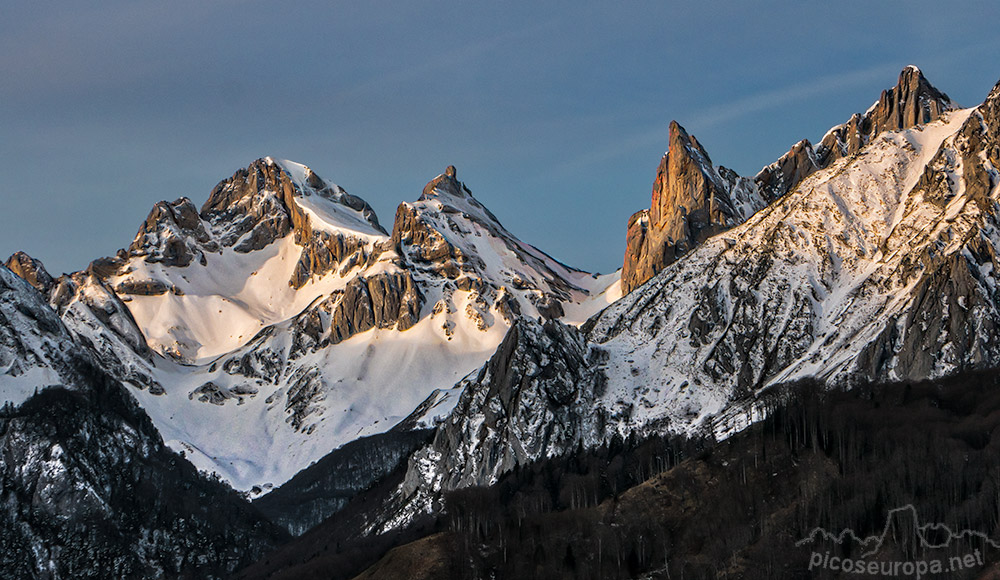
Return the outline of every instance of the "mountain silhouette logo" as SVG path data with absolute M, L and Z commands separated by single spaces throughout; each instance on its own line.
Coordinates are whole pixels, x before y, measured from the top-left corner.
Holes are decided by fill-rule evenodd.
M 848 527 L 836 534 L 821 527 L 816 527 L 804 538 L 796 542 L 797 547 L 816 544 L 822 541 L 832 542 L 838 545 L 852 543 L 862 548 L 861 559 L 878 553 L 888 541 L 900 545 L 928 550 L 949 548 L 953 541 L 972 540 L 979 540 L 996 549 L 1000 549 L 1000 544 L 981 532 L 967 529 L 954 530 L 942 523 L 921 523 L 915 505 L 909 504 L 889 511 L 883 528 L 879 534 L 861 537 Z

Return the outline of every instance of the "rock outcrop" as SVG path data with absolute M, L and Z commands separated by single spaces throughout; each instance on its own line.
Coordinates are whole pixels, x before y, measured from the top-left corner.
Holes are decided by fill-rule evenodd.
M 6 267 L 0 265 L 0 380 L 7 400 L 18 402 L 28 397 L 19 395 L 52 384 L 74 384 L 80 380 L 77 367 L 73 363 L 74 359 L 86 356 L 82 348 L 74 342 L 72 335 L 48 304 L 43 296 L 25 280 Z M 19 393 L 22 381 L 24 389 Z
M 41 293 L 40 298 L 48 303 L 58 316 L 61 324 L 68 328 L 74 340 L 86 347 L 102 368 L 118 380 L 155 393 L 162 393 L 162 387 L 152 376 L 148 367 L 153 356 L 142 333 L 127 307 L 92 268 L 53 280 L 41 263 L 21 251 L 8 258 L 9 272 L 17 275 Z M 30 359 L 30 353 L 22 348 L 17 351 Z
M 207 230 L 194 205 L 189 199 L 183 197 L 171 203 L 161 201 L 154 206 L 146 220 L 140 228 L 133 242 L 127 250 L 130 256 L 143 257 L 148 263 L 161 263 L 166 266 L 184 267 L 197 259 L 202 265 L 206 264 L 205 252 L 218 252 L 220 247 Z
M 24 252 L 18 251 L 9 257 L 5 264 L 6 267 L 33 286 L 43 294 L 47 296 L 54 285 L 55 281 L 45 268 L 41 261 L 35 259 Z
M 421 219 L 421 212 L 411 204 L 403 203 L 397 209 L 391 238 L 395 251 L 401 256 L 405 256 L 415 265 L 431 273 L 450 279 L 456 279 L 464 272 L 475 272 L 468 263 L 470 259 L 459 247 L 450 243 L 444 235 L 432 225 Z
M 163 394 L 163 387 L 153 376 L 152 368 L 153 354 L 148 345 L 145 337 L 128 308 L 115 291 L 108 286 L 96 272 L 89 270 L 60 277 L 50 295 L 50 304 L 56 310 L 64 324 L 88 347 L 103 369 L 118 380 L 155 394 Z
M 808 176 L 820 168 L 814 149 L 808 140 L 802 140 L 794 145 L 791 149 L 774 163 L 762 169 L 754 179 L 768 204 L 790 191 Z
M 343 275 L 352 268 L 366 263 L 370 256 L 366 242 L 358 237 L 337 233 L 310 230 L 308 236 L 301 236 L 303 248 L 289 284 L 298 290 L 315 277 L 339 270 Z
M 622 276 L 622 291 L 627 293 L 639 286 L 662 269 L 710 237 L 742 222 L 766 204 L 756 184 L 724 168 L 716 169 L 702 146 L 675 121 L 670 123 L 669 148 L 661 160 L 653 186 L 651 208 L 636 213 L 630 218 L 626 238 L 626 250 Z
M 423 297 L 408 272 L 401 271 L 392 273 L 383 273 L 367 278 L 356 277 L 347 286 L 331 312 L 330 343 L 336 344 L 358 333 L 374 328 L 396 328 L 400 330 L 408 330 L 419 320 Z

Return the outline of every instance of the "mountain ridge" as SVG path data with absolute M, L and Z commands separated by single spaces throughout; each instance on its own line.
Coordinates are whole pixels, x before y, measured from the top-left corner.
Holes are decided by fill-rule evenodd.
M 930 84 L 917 66 L 910 65 L 901 70 L 896 86 L 882 92 L 879 99 L 863 114 L 855 114 L 846 123 L 830 128 L 816 148 L 807 140 L 801 140 L 775 162 L 765 167 L 753 178 L 744 178 L 723 167 L 715 168 L 703 147 L 674 120 L 670 124 L 668 141 L 670 146 L 661 160 L 654 185 L 650 209 L 637 212 L 628 221 L 625 257 L 623 265 L 623 294 L 629 293 L 708 237 L 743 223 L 753 214 L 791 191 L 810 174 L 827 167 L 839 159 L 855 155 L 873 139 L 883 132 L 903 130 L 938 119 L 945 112 L 956 108 L 949 98 Z

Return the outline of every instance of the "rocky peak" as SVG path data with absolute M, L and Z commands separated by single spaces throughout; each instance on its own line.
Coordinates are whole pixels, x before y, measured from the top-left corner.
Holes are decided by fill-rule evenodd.
M 41 261 L 35 259 L 22 251 L 18 251 L 9 257 L 5 264 L 6 267 L 40 291 L 43 295 L 47 295 L 54 285 L 55 281 L 45 268 Z
M 431 180 L 424 188 L 417 202 L 440 202 L 442 210 L 447 213 L 461 213 L 470 219 L 476 220 L 482 225 L 492 230 L 502 230 L 503 228 L 498 219 L 480 202 L 473 195 L 470 189 L 462 182 L 457 179 L 457 171 L 454 165 L 449 165 L 444 173 Z
M 460 196 L 467 194 L 469 190 L 463 190 L 463 184 L 457 178 L 457 168 L 453 165 L 449 165 L 444 172 L 433 179 L 424 187 L 421 199 L 434 197 L 438 191 Z
M 374 211 L 365 201 L 348 193 L 338 186 L 326 182 L 306 166 L 284 161 L 278 161 L 269 157 L 256 160 L 248 168 L 238 170 L 232 177 L 221 182 L 215 187 L 201 210 L 201 217 L 212 225 L 223 246 L 233 246 L 235 251 L 245 253 L 263 248 L 275 240 L 294 232 L 297 243 L 307 247 L 312 240 L 315 231 L 308 213 L 297 200 L 317 196 L 340 207 L 347 214 L 360 214 L 353 221 L 376 234 L 385 234 L 378 221 Z
M 454 165 L 449 165 L 444 173 L 439 175 L 427 183 L 423 189 L 418 201 L 426 201 L 436 199 L 440 199 L 445 195 L 457 198 L 472 198 L 471 191 L 461 182 L 457 178 L 457 171 Z M 444 203 L 448 199 L 442 199 Z
M 220 241 L 223 246 L 232 247 L 238 252 L 243 253 L 261 249 L 277 239 L 288 235 L 295 225 L 301 231 L 307 224 L 308 217 L 296 208 L 292 200 L 295 190 L 290 176 L 277 165 L 266 159 L 258 159 L 245 169 L 240 169 L 230 178 L 219 183 L 213 190 L 201 210 L 201 217 L 210 223 L 220 235 Z
M 799 141 L 784 155 L 759 173 L 754 179 L 769 203 L 792 190 L 803 180 L 815 171 L 826 167 L 838 159 L 856 154 L 876 136 L 882 132 L 904 130 L 936 120 L 946 111 L 956 108 L 947 96 L 931 85 L 916 66 L 909 65 L 902 70 L 896 86 L 883 91 L 878 101 L 864 114 L 855 113 L 847 122 L 831 129 L 824 137 L 820 145 L 814 148 L 808 140 Z
M 57 280 L 49 298 L 49 303 L 56 311 L 65 325 L 90 351 L 102 368 L 117 379 L 141 389 L 146 389 L 155 394 L 163 394 L 163 388 L 152 376 L 150 366 L 153 356 L 145 337 L 128 307 L 92 267 L 84 271 L 62 276 Z
M 287 187 L 291 194 L 292 185 L 291 179 L 278 165 L 265 158 L 254 160 L 248 167 L 237 170 L 231 177 L 220 182 L 212 191 L 201 209 L 201 216 L 207 218 L 218 212 L 224 212 L 249 202 L 251 198 L 265 192 L 270 192 L 281 195 Z
M 444 172 L 427 183 L 416 203 L 403 203 L 398 207 L 391 237 L 392 245 L 400 256 L 405 256 L 413 263 L 430 266 L 435 273 L 450 279 L 456 279 L 462 271 L 475 272 L 470 261 L 474 258 L 461 248 L 454 235 L 462 230 L 454 223 L 450 216 L 457 215 L 474 222 L 501 238 L 507 237 L 496 217 L 475 198 L 465 184 L 457 180 L 457 170 L 452 164 Z
M 946 111 L 956 108 L 948 96 L 931 85 L 916 66 L 911 65 L 902 69 L 896 86 L 883 91 L 879 98 L 865 114 L 855 114 L 845 123 L 833 128 L 826 134 L 817 150 L 817 160 L 820 167 L 826 167 L 838 159 L 855 155 L 876 136 L 885 131 L 899 131 L 936 120 Z
M 945 111 L 951 109 L 953 105 L 947 95 L 939 91 L 931 85 L 916 66 L 910 65 L 901 71 L 897 85 L 893 88 L 883 91 L 877 104 L 866 116 L 872 125 L 871 134 L 876 134 L 886 131 L 895 131 L 909 128 L 936 120 Z
M 87 356 L 82 348 L 73 341 L 73 337 L 42 295 L 35 291 L 26 279 L 0 264 L 0 376 L 4 384 L 4 397 L 18 404 L 39 387 L 58 383 L 73 384 L 79 377 L 71 362 L 73 358 Z M 31 369 L 39 369 L 43 377 L 34 376 L 30 373 Z
M 713 179 L 711 159 L 696 139 L 688 134 L 676 121 L 672 121 L 669 130 L 669 149 L 661 159 L 653 189 L 650 217 L 654 226 L 666 226 L 672 231 L 675 242 L 695 234 L 690 228 L 700 228 L 708 225 L 708 220 L 701 220 L 690 223 L 682 217 L 693 216 L 698 211 L 711 212 L 711 203 L 720 187 Z
M 199 212 L 188 198 L 156 204 L 139 230 L 131 246 L 117 256 L 96 261 L 92 266 L 105 278 L 120 273 L 130 257 L 142 257 L 147 262 L 173 267 L 185 267 L 195 261 L 204 266 L 209 262 L 208 254 L 219 253 L 227 246 L 239 253 L 253 252 L 291 234 L 302 252 L 289 283 L 294 288 L 301 288 L 314 277 L 326 274 L 348 263 L 352 266 L 362 263 L 368 258 L 371 240 L 387 235 L 369 204 L 334 184 L 326 182 L 308 167 L 288 161 L 279 161 L 269 157 L 259 159 L 219 183 L 212 191 Z M 146 292 L 141 281 L 138 293 L 163 293 L 167 287 L 149 288 L 160 292 Z
M 390 241 L 396 252 L 417 269 L 444 278 L 458 281 L 458 288 L 464 290 L 474 287 L 485 290 L 488 280 L 532 293 L 532 303 L 541 311 L 545 311 L 562 316 L 558 301 L 568 299 L 571 292 L 583 290 L 567 282 L 566 276 L 571 270 L 538 250 L 521 242 L 503 227 L 499 220 L 476 198 L 465 184 L 457 180 L 457 172 L 454 166 L 449 166 L 444 173 L 430 180 L 416 203 L 402 203 L 398 208 Z M 511 267 L 505 272 L 489 274 L 475 239 L 485 235 L 494 239 L 505 248 L 497 258 L 510 261 Z M 528 266 L 524 276 L 511 273 L 522 266 Z M 505 279 L 493 279 L 498 274 Z
M 653 186 L 650 209 L 637 212 L 629 220 L 626 252 L 622 275 L 622 290 L 626 293 L 639 286 L 665 267 L 709 237 L 740 223 L 764 205 L 756 184 L 723 168 L 716 169 L 704 148 L 674 120 L 670 125 L 668 150 L 661 159 Z M 776 183 L 782 179 L 784 170 L 794 173 L 796 160 L 793 156 L 788 168 L 778 168 L 770 179 Z

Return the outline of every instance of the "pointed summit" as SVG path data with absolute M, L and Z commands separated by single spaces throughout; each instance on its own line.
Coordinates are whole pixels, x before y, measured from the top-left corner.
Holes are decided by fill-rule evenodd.
M 877 134 L 883 131 L 893 131 L 906 129 L 935 120 L 945 111 L 954 107 L 947 95 L 939 91 L 928 82 L 918 67 L 910 64 L 901 71 L 897 85 L 892 89 L 884 90 L 878 102 L 867 116 L 872 125 L 872 135 Z
M 672 120 L 669 129 L 669 148 L 661 159 L 653 186 L 650 209 L 638 212 L 630 218 L 627 235 L 627 245 L 622 274 L 622 290 L 626 293 L 646 282 L 659 271 L 708 238 L 740 223 L 763 205 L 757 185 L 725 168 L 715 168 L 708 154 L 695 137 L 689 135 L 681 125 Z
M 402 203 L 398 206 L 391 237 L 401 255 L 413 254 L 417 261 L 434 263 L 445 257 L 450 257 L 443 265 L 448 277 L 454 277 L 465 265 L 468 258 L 462 250 L 449 241 L 452 236 L 448 226 L 450 214 L 459 214 L 500 238 L 509 235 L 494 215 L 474 197 L 465 184 L 457 180 L 457 171 L 454 165 L 449 165 L 444 172 L 431 180 L 425 185 L 416 203 Z
M 338 186 L 325 182 L 306 166 L 288 161 L 278 161 L 268 157 L 254 161 L 248 168 L 238 170 L 232 177 L 219 183 L 212 192 L 201 210 L 201 217 L 219 231 L 223 247 L 235 246 L 237 252 L 244 253 L 261 249 L 277 239 L 294 232 L 299 243 L 306 244 L 311 238 L 315 219 L 310 214 L 317 214 L 334 225 L 361 226 L 363 233 L 381 235 L 385 234 L 370 206 L 359 198 L 348 194 Z M 321 208 L 304 200 L 314 195 L 330 203 L 323 203 Z
M 690 238 L 698 235 L 691 228 L 702 229 L 711 219 L 702 220 L 694 217 L 693 213 L 702 209 L 710 211 L 708 206 L 719 185 L 713 181 L 712 163 L 707 153 L 696 139 L 688 134 L 682 126 L 675 121 L 671 121 L 669 131 L 669 151 L 663 156 L 653 188 L 650 216 L 653 224 L 662 226 L 668 221 L 673 222 L 670 227 L 673 240 L 679 241 L 681 237 Z M 692 224 L 680 223 L 676 214 L 679 210 L 690 216 L 696 221 Z
M 816 148 L 807 139 L 797 143 L 777 161 L 765 167 L 750 181 L 721 166 L 716 168 L 701 145 L 675 121 L 670 123 L 669 149 L 661 161 L 654 184 L 650 209 L 638 212 L 629 219 L 621 289 L 627 294 L 651 278 L 662 269 L 712 236 L 743 222 L 760 209 L 795 189 L 808 176 L 842 158 L 855 155 L 882 132 L 903 130 L 937 120 L 947 111 L 956 108 L 948 96 L 931 85 L 916 66 L 909 65 L 902 70 L 896 86 L 883 91 L 879 99 L 863 114 L 855 114 L 845 123 L 830 129 Z
M 474 220 L 495 233 L 504 229 L 495 215 L 485 206 L 475 198 L 468 187 L 457 179 L 457 170 L 454 165 L 449 165 L 444 172 L 433 179 L 425 185 L 417 202 L 436 202 L 440 205 L 440 209 L 448 213 L 459 212 Z M 397 221 L 401 218 L 397 211 Z M 401 207 L 409 205 L 404 203 Z
M 863 114 L 854 114 L 848 122 L 828 130 L 817 150 L 817 160 L 820 167 L 826 167 L 838 159 L 854 155 L 882 132 L 904 130 L 936 120 L 945 112 L 957 108 L 948 96 L 931 85 L 917 66 L 909 65 L 901 71 L 896 86 L 883 91 L 879 99 Z
M 457 178 L 457 170 L 454 165 L 449 165 L 444 172 L 433 179 L 425 186 L 419 199 L 421 201 L 434 198 L 438 192 L 445 193 L 459 197 L 471 197 L 471 193 Z

